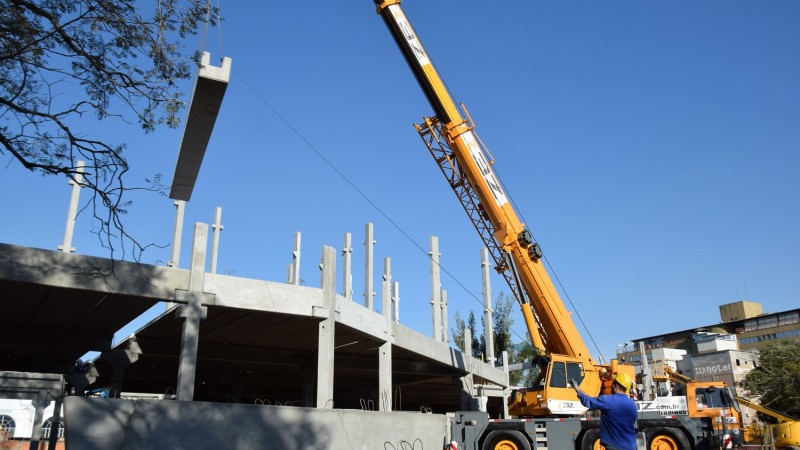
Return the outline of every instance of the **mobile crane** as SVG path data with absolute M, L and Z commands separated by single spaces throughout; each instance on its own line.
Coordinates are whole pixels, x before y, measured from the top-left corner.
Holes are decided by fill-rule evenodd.
M 612 360 L 610 364 L 599 364 L 591 356 L 543 265 L 541 249 L 516 213 L 493 168 L 493 158 L 475 132 L 472 121 L 462 104 L 460 109 L 453 100 L 397 0 L 374 0 L 375 5 L 435 113 L 415 127 L 489 250 L 498 273 L 503 276 L 520 306 L 529 337 L 537 353 L 534 362 L 540 369 L 540 377 L 535 386 L 513 391 L 508 400 L 510 415 L 532 419 L 489 419 L 485 412 L 458 412 L 452 422 L 451 434 L 462 450 L 521 450 L 535 448 L 554 450 L 599 450 L 599 420 L 581 415 L 587 411 L 579 402 L 570 380 L 576 380 L 582 390 L 589 395 L 610 392 L 613 376 L 621 372 L 634 379 L 633 367 Z M 725 411 L 710 412 L 700 418 L 688 416 L 686 401 L 671 403 L 658 402 L 640 403 L 639 429 L 643 431 L 650 450 L 695 450 L 718 448 L 722 440 L 721 428 L 740 425 L 740 414 L 731 414 L 733 403 L 730 396 L 723 396 Z

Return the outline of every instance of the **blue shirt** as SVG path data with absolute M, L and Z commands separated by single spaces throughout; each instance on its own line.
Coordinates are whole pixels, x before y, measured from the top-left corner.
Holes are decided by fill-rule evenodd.
M 601 395 L 597 397 L 591 397 L 579 390 L 578 395 L 581 403 L 589 409 L 601 411 L 600 435 L 602 443 L 621 450 L 637 450 L 635 422 L 637 417 L 637 411 L 634 401 L 625 394 Z

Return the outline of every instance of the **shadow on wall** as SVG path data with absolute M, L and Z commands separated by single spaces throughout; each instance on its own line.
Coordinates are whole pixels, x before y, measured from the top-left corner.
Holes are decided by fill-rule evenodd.
M 72 397 L 66 397 L 65 402 L 65 438 L 70 450 L 96 450 L 158 448 L 181 449 L 217 448 L 236 449 L 273 448 L 289 449 L 329 448 L 330 434 L 324 427 L 312 422 L 311 410 L 304 408 L 272 407 L 268 406 L 159 400 L 130 400 Z

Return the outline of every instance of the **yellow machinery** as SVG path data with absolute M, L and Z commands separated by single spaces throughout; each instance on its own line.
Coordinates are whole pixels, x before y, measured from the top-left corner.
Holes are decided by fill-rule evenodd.
M 494 160 L 474 130 L 474 124 L 463 106 L 459 107 L 452 99 L 400 5 L 400 0 L 374 0 L 375 5 L 435 113 L 414 126 L 462 205 L 492 257 L 497 271 L 504 277 L 519 304 L 532 343 L 537 352 L 534 362 L 542 372 L 533 386 L 512 392 L 508 399 L 509 413 L 526 420 L 490 420 L 486 412 L 458 411 L 451 421 L 451 435 L 460 450 L 529 450 L 534 447 L 552 450 L 600 450 L 599 420 L 595 417 L 582 415 L 586 410 L 579 402 L 569 381 L 574 379 L 587 394 L 610 393 L 613 376 L 622 372 L 635 379 L 633 367 L 612 360 L 610 364 L 598 364 L 592 357 L 543 265 L 541 249 L 519 218 L 493 167 Z M 639 412 L 637 426 L 648 450 L 717 450 L 730 438 L 729 431 L 741 429 L 741 415 L 730 391 L 719 383 L 709 383 L 702 392 L 714 401 L 714 406 L 701 408 L 688 402 L 687 397 L 669 397 L 637 402 Z
M 737 397 L 738 404 L 749 407 L 774 418 L 779 422 L 776 424 L 768 425 L 771 431 L 770 435 L 772 439 L 774 446 L 778 448 L 800 448 L 800 420 L 783 414 L 750 401 L 743 398 Z
M 772 443 L 777 448 L 800 448 L 800 422 L 795 418 L 765 407 L 741 397 L 734 397 L 739 406 L 746 406 L 776 419 L 779 423 L 768 426 Z M 709 386 L 717 386 L 725 383 L 719 382 L 700 382 L 677 372 L 671 366 L 664 364 L 662 377 L 654 377 L 657 381 L 668 380 L 680 382 L 686 386 L 687 394 L 687 402 L 691 405 L 696 405 L 700 412 L 708 409 L 704 399 L 697 394 Z M 744 441 L 750 441 L 749 433 L 745 430 Z
M 584 411 L 568 381 L 573 378 L 578 381 L 582 390 L 591 395 L 599 394 L 603 387 L 609 388 L 611 376 L 620 370 L 634 378 L 632 366 L 598 365 L 589 353 L 542 263 L 541 250 L 517 215 L 492 166 L 494 161 L 474 130 L 470 119 L 452 99 L 397 0 L 375 0 L 375 4 L 435 112 L 435 117 L 425 117 L 423 123 L 416 125 L 417 130 L 459 199 L 491 254 L 497 271 L 505 278 L 518 302 L 531 340 L 539 355 L 535 361 L 543 375 L 540 385 L 513 393 L 509 400 L 509 412 L 514 416 L 575 415 Z

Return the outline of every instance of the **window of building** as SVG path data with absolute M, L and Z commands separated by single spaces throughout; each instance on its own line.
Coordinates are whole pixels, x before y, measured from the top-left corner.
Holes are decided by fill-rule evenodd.
M 15 421 L 11 416 L 7 415 L 0 415 L 0 430 L 8 432 L 7 438 L 9 439 L 14 438 L 15 428 Z
M 796 312 L 786 314 L 782 314 L 778 316 L 778 320 L 779 326 L 789 325 L 797 323 L 800 323 L 800 313 Z
M 42 439 L 50 439 L 51 431 L 53 427 L 54 417 L 50 417 L 43 422 L 42 429 Z M 64 424 L 63 419 L 59 419 L 57 425 L 57 437 L 62 439 L 64 432 Z

